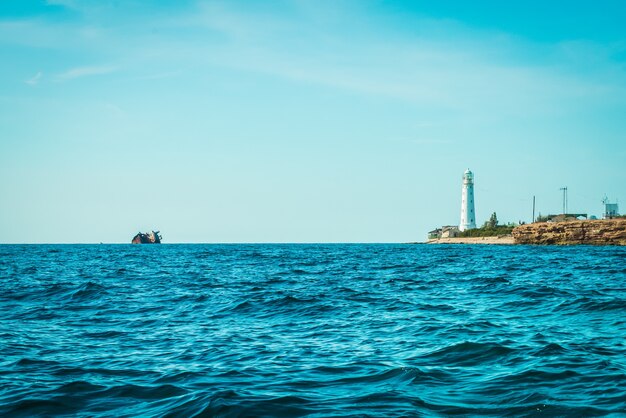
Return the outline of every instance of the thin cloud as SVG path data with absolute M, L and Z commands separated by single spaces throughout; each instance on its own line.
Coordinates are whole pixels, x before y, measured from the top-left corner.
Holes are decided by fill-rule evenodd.
M 85 67 L 76 67 L 58 75 L 56 78 L 59 81 L 67 81 L 82 77 L 100 75 L 108 74 L 117 71 L 117 67 L 109 66 L 89 66 Z
M 40 71 L 34 75 L 34 76 L 29 79 L 25 80 L 25 83 L 29 85 L 33 86 L 37 85 L 40 81 L 43 75 L 44 74 Z
M 425 139 L 412 139 L 408 141 L 412 143 L 419 145 L 429 145 L 446 144 L 450 144 L 454 143 L 450 140 L 442 139 L 427 138 L 423 138 Z
M 153 74 L 137 77 L 138 80 L 155 80 L 167 78 L 175 77 L 181 74 L 183 72 L 179 71 L 173 71 L 171 72 L 165 72 Z
M 55 6 L 64 7 L 70 9 L 77 9 L 78 7 L 76 1 L 72 0 L 46 0 L 46 5 L 51 6 Z
M 456 142 L 448 139 L 437 138 L 433 137 L 415 138 L 401 137 L 396 138 L 388 138 L 387 141 L 391 142 L 407 144 L 428 145 L 437 145 L 452 144 Z
M 120 107 L 112 103 L 107 103 L 102 104 L 103 109 L 110 113 L 115 115 L 118 116 L 124 115 L 125 113 Z

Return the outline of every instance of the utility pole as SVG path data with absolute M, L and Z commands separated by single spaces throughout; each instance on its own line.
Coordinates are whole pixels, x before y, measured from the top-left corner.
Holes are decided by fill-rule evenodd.
M 561 191 L 563 191 L 563 214 L 567 214 L 567 186 L 560 188 Z
M 530 223 L 534 223 L 535 221 L 535 196 L 533 196 L 533 207 L 532 222 Z

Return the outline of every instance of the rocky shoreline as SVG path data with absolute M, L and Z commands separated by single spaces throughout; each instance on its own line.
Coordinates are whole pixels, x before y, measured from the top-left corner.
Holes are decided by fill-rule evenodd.
M 512 234 L 516 244 L 561 245 L 626 245 L 626 219 L 613 219 L 611 220 L 591 220 L 556 222 L 545 222 L 522 225 L 514 229 Z

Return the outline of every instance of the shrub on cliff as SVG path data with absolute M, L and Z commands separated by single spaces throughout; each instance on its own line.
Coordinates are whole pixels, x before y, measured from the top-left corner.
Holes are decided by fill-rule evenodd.
M 470 229 L 459 233 L 458 237 L 488 237 L 495 236 L 510 235 L 515 225 L 497 225 L 493 227 L 486 225 L 482 227 L 474 229 Z
M 491 216 L 489 220 L 485 222 L 482 228 L 495 228 L 497 227 L 499 222 L 497 218 L 496 212 L 494 212 Z

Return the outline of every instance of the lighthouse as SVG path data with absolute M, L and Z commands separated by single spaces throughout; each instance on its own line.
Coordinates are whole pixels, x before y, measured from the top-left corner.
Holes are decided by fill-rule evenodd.
M 463 231 L 476 228 L 474 200 L 474 183 L 473 174 L 468 168 L 464 173 L 463 177 L 462 190 L 461 218 L 459 227 L 459 231 Z

